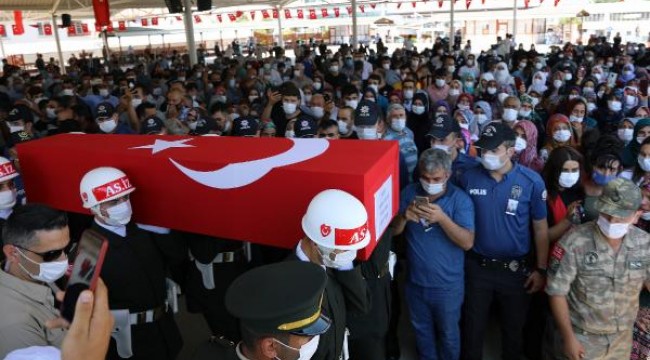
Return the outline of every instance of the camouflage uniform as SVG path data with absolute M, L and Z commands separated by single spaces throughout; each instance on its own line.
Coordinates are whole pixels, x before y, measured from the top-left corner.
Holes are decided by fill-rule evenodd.
M 616 254 L 594 221 L 577 227 L 558 242 L 551 252 L 546 292 L 551 296 L 566 296 L 569 307 L 570 318 L 577 338 L 585 348 L 585 359 L 609 359 L 616 360 L 629 359 L 632 345 L 632 329 L 637 315 L 640 293 L 646 279 L 650 279 L 650 235 L 631 225 Z M 597 205 L 599 212 L 622 218 L 630 216 L 630 209 L 638 209 L 641 197 L 639 188 L 627 180 L 617 179 L 614 184 L 607 186 Z M 554 346 L 557 359 L 564 359 L 561 335 L 557 334 Z M 627 215 L 623 214 L 622 209 L 627 209 Z

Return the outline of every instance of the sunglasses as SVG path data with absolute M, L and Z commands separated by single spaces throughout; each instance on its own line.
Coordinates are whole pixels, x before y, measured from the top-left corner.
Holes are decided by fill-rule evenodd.
M 53 250 L 45 252 L 39 253 L 26 248 L 15 245 L 17 247 L 21 249 L 37 255 L 43 259 L 43 262 L 51 262 L 56 260 L 60 258 L 62 254 L 66 254 L 66 258 L 76 247 L 76 243 L 69 242 L 67 246 L 61 249 Z

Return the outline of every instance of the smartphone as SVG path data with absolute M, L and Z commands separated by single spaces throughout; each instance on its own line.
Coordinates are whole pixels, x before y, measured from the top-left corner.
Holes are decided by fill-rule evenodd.
M 639 85 L 639 89 L 642 95 L 644 96 L 648 96 L 648 87 L 649 83 L 648 79 L 641 79 Z
M 609 74 L 607 83 L 610 88 L 615 88 L 618 75 L 619 74 L 613 73 L 615 72 L 610 72 Z
M 331 101 L 331 98 L 329 94 L 324 94 L 323 96 L 324 98 L 324 100 L 327 104 L 327 102 Z
M 108 242 L 103 236 L 92 230 L 86 230 L 82 235 L 79 243 L 78 250 L 66 288 L 64 299 L 61 305 L 61 316 L 70 322 L 72 322 L 78 297 L 82 291 L 87 290 L 94 291 L 101 271 L 106 253 L 108 249 Z
M 421 207 L 427 205 L 429 202 L 428 198 L 425 196 L 416 196 L 415 198 L 415 202 L 417 207 Z

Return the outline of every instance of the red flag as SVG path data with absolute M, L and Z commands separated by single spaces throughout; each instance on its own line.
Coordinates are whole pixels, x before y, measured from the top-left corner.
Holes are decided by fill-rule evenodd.
M 526 9 L 530 8 L 529 7 L 530 0 L 524 0 L 524 4 Z
M 20 11 L 16 10 L 15 12 L 14 10 L 14 20 L 15 24 L 12 28 L 14 35 L 20 35 L 24 34 L 25 30 L 24 31 L 23 16 L 22 11 Z
M 416 2 L 412 2 L 412 7 L 415 8 L 416 6 Z
M 297 12 L 297 17 L 298 19 L 302 19 L 304 18 L 304 14 L 302 9 L 298 9 Z
M 118 30 L 121 31 L 125 31 L 126 29 L 126 21 L 118 21 Z
M 400 9 L 402 5 L 402 3 L 400 2 L 398 3 L 397 4 L 397 9 Z
M 284 9 L 284 15 L 285 19 L 290 19 L 292 18 L 290 9 Z
M 1 24 L 0 25 L 0 37 L 4 37 L 8 34 L 6 34 L 6 29 L 5 25 Z
M 556 6 L 557 8 L 557 6 L 560 1 L 561 0 L 555 0 L 554 2 L 554 6 Z
M 68 36 L 72 36 L 76 35 L 76 27 L 73 25 L 69 26 L 68 26 L 67 30 Z
M 273 9 L 272 12 L 272 17 L 275 19 L 277 19 L 279 15 L 278 11 L 277 9 Z
M 181 16 L 177 16 L 174 18 L 178 21 L 183 21 L 183 18 Z
M 243 16 L 243 12 L 241 11 L 236 11 L 235 16 L 238 18 L 242 16 Z
M 158 24 L 158 19 L 157 17 L 153 17 L 151 20 L 152 25 L 157 26 Z
M 352 8 L 351 6 L 347 6 L 346 9 L 349 15 L 352 14 Z
M 365 12 L 365 5 L 361 4 L 363 5 L 359 5 L 359 8 L 362 14 L 363 13 Z
M 482 0 L 482 4 L 484 5 L 485 4 L 485 0 Z
M 466 9 L 469 9 L 472 0 L 466 0 Z
M 81 24 L 82 30 L 82 31 L 84 34 L 88 34 L 89 32 L 88 24 L 87 23 L 83 23 Z
M 269 14 L 267 10 L 261 10 L 262 15 L 264 19 L 268 19 L 269 18 Z
M 93 9 L 96 23 L 97 23 L 101 26 L 106 26 L 110 20 L 110 15 L 109 0 L 93 0 Z
M 13 35 L 20 35 L 24 34 L 24 29 L 25 28 L 21 29 L 15 24 L 12 24 L 12 31 Z
M 236 20 L 236 18 L 234 14 L 230 13 L 228 15 L 229 19 L 231 22 L 235 22 Z
M 142 18 L 141 21 L 142 26 L 146 26 L 144 27 L 148 26 L 148 19 L 144 18 Z
M 545 0 L 540 0 L 540 6 L 544 1 Z
M 100 24 L 95 23 L 94 26 L 95 26 L 95 30 L 96 32 L 100 32 L 102 30 L 102 26 L 98 25 Z
M 340 11 L 339 7 L 336 7 L 332 10 L 334 10 L 335 17 L 337 17 L 337 19 L 340 15 Z
M 373 10 L 374 9 L 376 8 L 376 5 L 377 4 L 374 3 L 370 4 L 370 6 Z
M 321 9 L 322 17 L 327 17 L 329 16 L 327 8 L 323 8 Z
M 309 10 L 309 19 L 313 20 L 318 18 L 317 17 L 316 14 L 315 9 L 311 8 Z
M 217 14 L 217 19 L 221 24 L 222 20 L 222 16 L 221 14 Z
M 440 9 L 443 5 L 443 1 L 445 0 L 438 0 L 438 5 Z
M 302 236 L 301 220 L 311 199 L 325 189 L 344 189 L 362 202 L 368 213 L 368 227 L 371 237 L 370 245 L 360 253 L 361 258 L 367 258 L 399 207 L 398 143 L 389 141 L 363 142 L 329 142 L 323 139 L 246 138 L 230 137 L 201 137 L 62 134 L 18 145 L 24 185 L 31 202 L 40 202 L 62 210 L 90 214 L 82 205 L 78 182 L 91 169 L 109 164 L 125 172 L 131 185 L 137 189 L 130 196 L 134 211 L 134 221 L 184 231 L 291 248 Z M 267 216 L 277 210 L 278 204 L 282 205 L 283 217 Z M 354 164 L 333 169 L 331 163 Z M 79 161 L 69 162 L 71 154 L 80 155 Z M 287 198 L 285 188 L 297 189 Z M 152 177 L 166 181 L 151 181 Z M 347 176 L 339 176 L 342 170 Z M 250 225 L 253 217 L 256 225 Z
M 256 19 L 255 18 L 255 11 L 250 11 L 251 19 L 252 20 Z
M 201 19 L 200 15 L 194 15 L 194 20 L 196 24 L 201 23 L 202 19 Z
M 43 29 L 44 35 L 49 36 L 51 36 L 53 34 L 52 29 L 52 25 L 50 24 L 44 24 Z
M 109 23 L 106 28 L 107 32 L 111 33 L 114 32 L 114 29 L 112 21 L 110 22 Z

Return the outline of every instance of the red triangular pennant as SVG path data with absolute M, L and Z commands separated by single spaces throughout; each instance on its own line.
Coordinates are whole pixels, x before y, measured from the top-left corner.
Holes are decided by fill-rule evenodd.
M 315 9 L 311 8 L 309 10 L 309 19 L 313 20 L 318 18 L 317 17 L 316 14 Z
M 262 15 L 264 19 L 268 19 L 270 17 L 268 11 L 269 10 L 261 10 Z
M 298 19 L 302 19 L 304 18 L 304 14 L 302 9 L 298 9 L 297 12 L 297 17 Z
M 238 18 L 242 16 L 243 16 L 243 12 L 241 11 L 236 11 L 235 16 Z
M 194 20 L 196 24 L 201 23 L 202 20 L 201 19 L 200 15 L 194 15 Z
M 255 11 L 250 11 L 250 15 L 252 21 L 253 20 L 255 19 Z
M 234 14 L 230 13 L 228 14 L 227 14 L 229 18 L 229 19 L 231 22 L 235 22 L 236 20 L 236 18 Z
M 443 0 L 438 0 L 438 4 L 439 8 L 442 8 L 443 4 Z
M 216 16 L 218 21 L 221 23 L 222 21 L 222 16 L 221 14 L 217 14 Z
M 400 9 L 402 5 L 401 1 L 400 3 L 397 3 L 397 9 Z
M 338 18 L 340 14 L 340 10 L 339 7 L 336 7 L 332 10 L 334 10 L 335 17 L 337 17 Z
M 148 27 L 148 19 L 144 18 L 142 18 L 141 21 L 142 26 L 146 27 L 147 25 Z
M 322 8 L 321 11 L 322 17 L 327 17 L 329 16 L 327 8 Z
M 276 19 L 278 18 L 279 14 L 278 15 L 278 11 L 277 9 L 273 9 L 272 14 L 273 18 Z
M 118 30 L 121 31 L 125 31 L 126 29 L 126 21 L 118 21 Z
M 292 17 L 290 9 L 284 9 L 284 15 L 285 19 L 291 19 Z
M 560 1 L 561 0 L 555 0 L 554 5 L 554 6 L 558 7 L 557 6 Z
M 359 10 L 362 12 L 360 13 L 365 13 L 365 5 L 361 4 L 363 5 L 359 5 Z
M 0 25 L 0 37 L 4 37 L 8 34 L 6 34 L 6 30 L 5 25 L 1 24 Z
M 469 8 L 471 4 L 472 0 L 466 0 L 466 9 L 470 9 Z
M 370 4 L 370 6 L 373 10 L 374 9 L 376 8 L 376 5 L 377 4 L 374 3 Z
M 349 15 L 352 14 L 352 7 L 348 6 L 347 8 L 346 6 L 346 9 Z
M 152 25 L 157 26 L 158 24 L 158 19 L 157 17 L 153 17 L 151 20 Z

